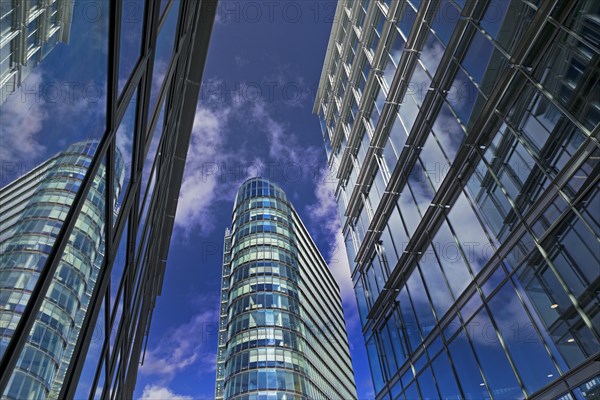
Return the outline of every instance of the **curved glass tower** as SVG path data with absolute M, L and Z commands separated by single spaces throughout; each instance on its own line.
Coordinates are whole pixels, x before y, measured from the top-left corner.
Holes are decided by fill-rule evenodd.
M 3 354 L 25 307 L 42 268 L 52 249 L 55 240 L 90 164 L 98 142 L 87 141 L 74 144 L 30 173 L 4 188 L 0 194 L 0 204 L 4 214 L 0 228 L 1 236 L 0 269 L 0 356 Z M 45 399 L 58 393 L 73 351 L 97 276 L 104 258 L 104 234 L 106 217 L 105 190 L 106 182 L 105 167 L 101 165 L 81 212 L 85 217 L 79 218 L 72 233 L 63 257 L 51 284 L 48 295 L 44 301 L 20 359 L 9 383 L 5 396 L 12 399 Z M 116 151 L 116 169 L 118 176 L 115 186 L 115 200 L 124 181 L 124 170 L 121 155 Z
M 216 398 L 237 399 L 355 399 L 356 395 L 338 287 L 323 259 L 282 189 L 264 178 L 253 178 L 243 183 L 238 192 L 234 206 L 232 230 L 226 230 L 221 303 L 221 318 L 217 372 Z

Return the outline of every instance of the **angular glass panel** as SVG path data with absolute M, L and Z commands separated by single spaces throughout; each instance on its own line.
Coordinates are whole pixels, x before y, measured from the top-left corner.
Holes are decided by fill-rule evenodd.
M 461 395 L 452 370 L 449 359 L 445 351 L 443 351 L 432 363 L 432 368 L 440 394 L 440 398 L 448 400 L 453 399 L 460 399 Z
M 460 244 L 471 267 L 472 271 L 476 274 L 482 270 L 495 251 L 473 209 L 467 200 L 466 193 L 462 192 L 451 209 L 448 214 L 448 219 L 458 238 Z
M 420 161 L 417 161 L 409 175 L 407 184 L 410 188 L 414 197 L 421 215 L 424 215 L 428 209 L 435 194 L 427 176 L 424 171 Z
M 431 32 L 429 32 L 426 41 L 419 57 L 425 66 L 426 69 L 433 78 L 436 72 L 440 62 L 445 50 L 444 46 L 440 43 L 436 36 Z
M 529 395 L 554 380 L 559 375 L 536 330 L 534 324 L 528 316 L 511 283 L 507 282 L 492 298 L 489 302 L 489 308 L 511 357 Z M 533 364 L 536 368 L 530 368 Z
M 144 0 L 122 0 L 122 7 L 119 60 L 118 91 L 120 94 L 124 87 L 140 57 L 141 51 L 142 30 L 144 22 L 145 6 Z
M 95 322 L 94 331 L 81 373 L 81 377 L 75 390 L 74 399 L 99 399 L 102 392 L 105 379 L 105 368 L 101 367 L 104 362 L 104 357 L 102 357 L 102 347 L 105 340 L 107 339 L 106 334 L 109 330 L 105 327 L 105 300 L 102 298 L 97 320 Z M 95 386 L 93 380 L 97 380 Z
M 412 194 L 408 185 L 405 185 L 403 190 L 397 203 L 398 208 L 401 212 L 402 218 L 406 226 L 409 239 L 411 237 L 421 220 L 421 216 L 413 198 Z
M 147 191 L 148 184 L 154 169 L 159 169 L 159 163 L 157 159 L 160 157 L 158 150 L 164 127 L 165 121 L 165 102 L 162 102 L 157 122 L 153 132 L 149 137 L 150 141 L 149 143 L 144 140 L 144 147 L 147 147 L 147 152 L 143 166 L 141 187 L 140 192 L 140 199 L 142 202 Z M 141 154 L 144 154 L 143 150 Z M 140 158 L 144 158 L 142 155 Z M 155 163 L 157 167 L 154 167 Z
M 404 226 L 400 217 L 400 214 L 397 207 L 394 207 L 392 212 L 388 221 L 388 225 L 390 232 L 391 237 L 393 241 L 397 254 L 398 258 L 400 257 L 408 245 L 409 239 Z
M 445 314 L 449 307 L 453 304 L 454 300 L 451 295 L 447 285 L 446 280 L 440 269 L 440 267 L 431 246 L 430 246 L 422 256 L 419 262 L 422 275 L 431 297 L 438 321 Z
M 414 269 L 408 279 L 406 285 L 412 301 L 420 330 L 423 338 L 426 338 L 436 324 L 430 300 L 425 288 L 420 274 L 418 269 Z
M 397 28 L 393 30 L 393 39 L 392 45 L 390 49 L 390 56 L 394 63 L 397 68 L 401 56 L 405 46 L 405 42 L 402 36 Z
M 467 75 L 459 68 L 455 78 L 448 93 L 447 100 L 457 115 L 459 120 L 465 126 L 469 128 L 471 124 L 471 116 L 476 103 L 481 95 Z
M 451 162 L 453 161 L 465 137 L 465 133 L 459 122 L 448 106 L 447 102 L 444 102 L 435 120 L 433 128 L 435 134 L 440 143 L 442 150 Z
M 450 165 L 440 148 L 440 146 L 434 134 L 430 134 L 426 142 L 420 155 L 420 158 L 423 164 L 424 169 L 427 174 L 429 180 L 437 192 L 440 186 L 449 171 Z
M 501 345 L 495 330 L 485 309 L 481 309 L 469 324 L 468 329 L 472 344 L 489 387 L 492 394 L 501 391 L 506 398 L 519 398 L 523 396 L 522 391 L 508 361 L 507 357 Z
M 154 64 L 152 76 L 152 86 L 150 92 L 150 111 L 154 110 L 157 98 L 166 76 L 175 47 L 175 38 L 178 21 L 180 0 L 174 0 L 171 4 L 167 12 L 164 22 L 159 31 L 154 56 Z
M 456 371 L 465 399 L 471 400 L 490 399 L 490 395 L 482 377 L 480 370 L 471 348 L 467 339 L 467 335 L 465 330 L 461 330 L 458 336 L 450 343 L 448 347 L 451 357 L 452 363 Z
M 412 305 L 407 292 L 406 287 L 403 287 L 397 298 L 402 316 L 402 325 L 405 333 L 408 337 L 411 350 L 414 352 L 421 343 L 421 339 L 418 324 L 413 311 Z
M 417 19 L 417 15 L 415 11 L 409 4 L 405 3 L 404 7 L 403 7 L 401 16 L 397 23 L 405 41 L 408 40 L 412 26 L 416 19 Z
M 371 373 L 374 385 L 375 391 L 379 391 L 383 387 L 384 379 L 382 374 L 381 365 L 378 356 L 375 340 L 375 336 L 372 336 L 366 343 L 367 352 L 368 354 Z
M 127 192 L 132 178 L 133 162 L 134 136 L 137 128 L 136 118 L 137 96 L 137 89 L 127 107 L 125 114 L 116 133 L 115 145 L 116 161 L 115 159 L 116 170 L 120 171 L 120 175 L 115 176 L 115 189 L 119 194 L 115 206 L 115 217 L 112 223 L 116 223 L 118 215 Z
M 427 73 L 423 68 L 420 63 L 417 62 L 409 83 L 408 84 L 407 93 L 411 95 L 415 101 L 418 107 L 421 108 L 422 105 L 429 88 L 431 85 L 431 79 Z M 431 60 L 432 54 L 427 55 L 423 54 L 420 56 L 428 58 L 427 62 L 431 63 L 433 61 Z
M 437 400 L 441 398 L 437 390 L 436 386 L 430 367 L 427 367 L 417 378 L 421 392 L 421 399 L 426 400 Z
M 447 223 L 443 223 L 438 230 L 432 242 L 442 269 L 447 279 L 454 298 L 458 298 L 472 279 L 472 277 L 460 250 Z
M 408 90 L 407 91 L 400 106 L 399 112 L 406 131 L 409 135 L 412 129 L 419 112 L 418 106 L 413 97 Z
M 389 139 L 393 144 L 397 152 L 396 157 L 400 155 L 400 152 L 406 142 L 408 135 L 401 120 L 398 114 L 394 119 L 394 121 L 389 134 Z M 391 171 L 393 171 L 396 163 L 394 163 L 389 165 Z
M 446 0 L 441 0 L 438 7 L 437 12 L 432 22 L 432 26 L 435 33 L 442 41 L 447 46 L 449 42 L 457 22 L 460 16 L 460 9 L 459 11 L 453 2 Z

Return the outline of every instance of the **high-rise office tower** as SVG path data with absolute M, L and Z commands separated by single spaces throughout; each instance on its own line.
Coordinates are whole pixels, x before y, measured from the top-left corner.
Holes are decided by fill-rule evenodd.
M 221 315 L 215 398 L 220 399 L 356 399 L 356 393 L 339 290 L 328 267 L 292 205 L 281 188 L 264 178 L 252 178 L 242 183 L 235 200 L 231 229 L 226 231 L 224 246 Z
M 600 308 L 599 126 L 600 116 L 600 1 L 451 0 L 339 1 L 314 109 L 320 119 L 329 163 L 337 177 L 336 192 L 377 399 L 417 399 L 596 398 L 599 392 Z
M 3 189 L 1 234 L 2 246 L 1 312 L 0 397 L 14 399 L 78 398 L 128 399 L 132 397 L 156 298 L 160 294 L 188 146 L 196 110 L 199 90 L 217 3 L 211 0 L 119 1 L 40 1 L 2 1 L 2 33 L 7 25 L 18 30 L 21 44 L 28 42 L 20 22 L 15 26 L 6 15 L 31 9 L 29 20 L 55 7 L 74 6 L 69 42 L 56 47 L 21 84 L 18 100 L 0 103 L 0 182 L 15 181 Z M 22 165 L 45 154 L 60 153 L 23 176 Z M 64 152 L 67 143 L 81 142 Z M 39 26 L 43 30 L 49 21 L 42 19 Z M 9 36 L 1 36 L 2 47 Z
M 35 66 L 60 42 L 68 42 L 75 0 L 4 1 L 0 3 L 0 105 L 20 85 Z
M 2 356 L 26 305 L 41 268 L 46 261 L 59 231 L 98 145 L 98 141 L 89 141 L 75 144 L 0 190 L 0 230 L 0 305 L 0 356 Z M 49 288 L 49 298 L 43 303 L 7 389 L 6 397 L 15 399 L 56 397 L 63 381 L 83 319 L 103 261 L 105 241 L 102 233 L 105 228 L 105 202 L 106 174 L 102 166 L 90 189 L 91 201 L 80 211 L 86 216 L 76 223 L 56 273 Z M 114 204 L 122 187 L 125 172 L 121 155 L 117 152 L 115 161 Z

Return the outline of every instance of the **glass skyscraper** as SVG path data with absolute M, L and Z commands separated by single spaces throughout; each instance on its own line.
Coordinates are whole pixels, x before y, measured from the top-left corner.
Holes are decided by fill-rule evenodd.
M 171 0 L 155 1 L 31 0 L 27 1 L 0 1 L 2 57 L 0 84 L 4 85 L 8 75 L 19 79 L 0 104 L 0 166 L 1 204 L 0 239 L 2 247 L 0 275 L 0 397 L 12 399 L 132 399 L 156 298 L 160 295 L 183 172 L 194 120 L 203 70 L 217 5 L 213 0 Z M 41 58 L 54 42 L 43 43 L 48 34 L 65 41 Z M 23 165 L 38 164 L 28 173 Z M 39 163 L 55 153 L 59 155 Z
M 0 105 L 20 85 L 35 66 L 60 42 L 68 42 L 75 0 L 51 0 L 21 1 L 1 0 L 0 5 Z
M 267 399 L 357 399 L 339 290 L 328 267 L 292 205 L 281 188 L 264 178 L 252 178 L 242 183 L 235 200 L 231 229 L 226 231 L 224 245 L 222 295 L 215 398 L 256 400 Z
M 91 162 L 91 158 L 98 145 L 97 140 L 75 144 L 0 190 L 0 237 L 4 238 L 0 243 L 0 357 L 3 353 L 26 305 L 41 268 L 46 261 L 63 222 Z M 76 223 L 56 273 L 49 288 L 49 296 L 43 303 L 6 391 L 6 397 L 14 399 L 38 399 L 56 396 L 60 390 L 88 304 L 104 259 L 104 237 L 101 233 L 105 228 L 105 172 L 101 169 L 90 189 L 90 201 L 83 206 L 81 213 L 85 216 Z M 115 163 L 114 202 L 118 196 L 124 180 L 124 169 L 122 156 L 117 151 Z
M 600 240 L 599 147 L 600 95 L 600 2 L 593 0 L 566 1 L 486 0 L 411 0 L 395 1 L 343 0 L 338 5 L 314 108 L 320 119 L 329 164 L 336 177 L 336 195 L 377 399 L 593 399 L 600 395 Z

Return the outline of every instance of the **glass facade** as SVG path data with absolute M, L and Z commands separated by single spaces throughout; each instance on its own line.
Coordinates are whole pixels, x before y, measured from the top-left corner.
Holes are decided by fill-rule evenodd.
M 0 104 L 4 102 L 21 84 L 34 67 L 59 43 L 69 41 L 71 22 L 75 0 L 23 1 L 1 0 L 0 5 Z
M 56 396 L 61 387 L 88 304 L 104 259 L 106 208 L 105 200 L 106 172 L 102 164 L 93 182 L 81 212 L 84 217 L 78 220 L 72 232 L 64 254 L 49 289 L 49 295 L 42 305 L 5 394 L 9 399 L 31 398 L 35 399 Z M 6 223 L 7 239 L 0 243 L 0 357 L 4 351 L 26 306 L 40 270 L 46 261 L 73 199 L 91 162 L 91 158 L 98 145 L 97 141 L 76 143 L 50 160 L 51 165 L 41 180 L 36 173 L 25 175 L 0 191 L 0 207 L 3 211 L 1 219 Z M 121 189 L 124 178 L 123 158 L 117 151 L 115 163 L 114 201 Z M 14 208 L 19 211 L 13 212 L 8 211 Z M 14 221 L 12 225 L 6 219 Z
M 598 141 L 600 114 L 600 3 L 594 0 L 562 1 L 483 0 L 399 1 L 356 0 L 339 2 L 314 109 L 320 120 L 330 167 L 337 177 L 336 192 L 377 399 L 536 398 L 587 399 L 597 397 L 600 343 L 600 207 L 599 198 L 600 147 Z
M 237 399 L 356 399 L 356 393 L 338 288 L 327 266 L 282 189 L 264 178 L 253 178 L 243 183 L 238 192 L 234 207 L 232 228 L 226 231 L 224 252 L 220 331 L 217 370 L 216 398 Z
M 132 398 L 154 305 L 161 290 L 175 213 L 216 6 L 215 1 L 167 0 L 160 2 L 137 0 L 100 1 L 80 0 L 0 1 L 1 54 L 0 85 L 2 89 L 0 143 L 0 341 L 0 397 L 9 399 Z

